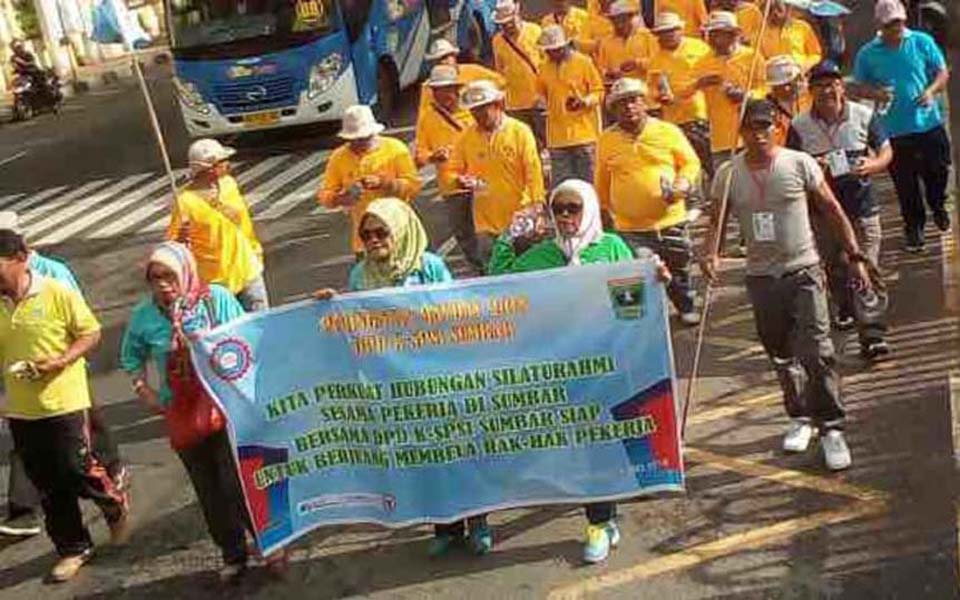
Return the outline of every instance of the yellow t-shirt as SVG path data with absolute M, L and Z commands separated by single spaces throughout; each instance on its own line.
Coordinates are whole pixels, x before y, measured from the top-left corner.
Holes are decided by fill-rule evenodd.
M 189 222 L 189 245 L 197 263 L 198 273 L 203 282 L 220 284 L 236 294 L 263 273 L 262 247 L 254 232 L 249 210 L 233 177 L 226 176 L 220 179 L 216 197 L 207 198 L 204 192 L 187 187 L 181 190 L 174 205 L 166 234 L 167 239 L 178 240 L 182 226 Z M 240 218 L 236 222 L 227 216 L 226 212 L 234 212 Z M 221 206 L 229 207 L 222 211 Z
M 511 40 L 516 47 L 527 59 L 522 58 L 501 33 L 495 34 L 492 44 L 495 67 L 505 80 L 506 106 L 507 110 L 523 110 L 533 108 L 538 99 L 536 81 L 543 56 L 538 44 L 542 31 L 540 26 L 527 22 L 522 22 L 519 34 L 515 40 Z
M 498 88 L 504 89 L 508 81 L 500 74 L 481 65 L 470 63 L 460 63 L 456 66 L 458 74 L 458 82 L 464 86 L 475 81 L 484 80 L 488 80 L 493 81 Z M 432 89 L 424 83 L 421 86 L 420 100 L 418 108 L 418 119 L 422 116 L 433 99 Z
M 739 4 L 735 12 L 738 24 L 742 31 L 744 42 L 752 46 L 758 43 L 757 37 L 760 31 L 763 20 L 763 13 L 756 5 L 748 1 L 744 1 Z
M 704 0 L 657 0 L 657 11 L 660 13 L 669 12 L 678 14 L 685 23 L 684 35 L 698 38 L 701 37 L 701 29 L 708 19 L 708 14 Z
M 650 57 L 657 48 L 656 37 L 644 27 L 640 27 L 632 35 L 625 39 L 614 34 L 602 39 L 599 43 L 596 55 L 596 65 L 601 75 L 608 80 L 615 79 L 621 76 L 638 77 L 643 77 L 646 72 Z M 631 71 L 622 71 L 621 66 L 626 62 L 631 60 L 637 62 L 639 67 Z
M 700 39 L 684 37 L 677 49 L 669 52 L 658 45 L 650 58 L 648 74 L 648 89 L 656 104 L 659 104 L 660 78 L 665 75 L 674 98 L 674 103 L 661 106 L 663 119 L 677 125 L 698 120 L 707 120 L 706 102 L 702 92 L 694 88 L 698 77 L 695 66 L 699 60 L 710 53 L 710 47 Z
M 730 150 L 740 146 L 739 123 L 741 103 L 731 101 L 720 84 L 706 88 L 703 92 L 707 103 L 707 110 L 711 128 L 711 150 L 715 152 Z M 699 77 L 715 74 L 721 76 L 725 82 L 745 89 L 750 79 L 750 71 L 756 52 L 746 46 L 740 46 L 729 56 L 720 56 L 712 51 L 698 62 L 694 68 Z M 747 96 L 762 97 L 765 93 L 765 62 L 761 57 L 757 62 L 752 85 Z
M 7 402 L 3 410 L 3 416 L 26 419 L 40 419 L 85 410 L 91 406 L 85 360 L 81 358 L 57 374 L 47 375 L 36 381 L 27 381 L 14 378 L 8 369 L 16 362 L 26 360 L 34 362 L 62 355 L 76 339 L 99 332 L 100 325 L 81 295 L 55 280 L 33 273 L 27 296 L 16 305 L 8 299 L 0 300 L 0 355 Z
M 442 148 L 448 148 L 451 152 L 459 139 L 468 128 L 474 124 L 474 119 L 468 110 L 460 108 L 455 112 L 448 113 L 434 103 L 431 103 L 417 121 L 415 133 L 414 154 L 417 164 L 426 164 L 433 153 Z M 438 187 L 440 194 L 444 196 L 449 195 L 453 190 L 449 183 L 448 172 L 450 168 L 450 158 L 444 162 L 436 164 Z
M 572 40 L 580 50 L 589 51 L 591 45 L 589 36 L 590 32 L 589 27 L 590 16 L 586 10 L 576 7 L 570 7 L 568 11 L 558 23 L 555 13 L 550 12 L 541 18 L 541 27 L 545 28 L 551 25 L 560 25 L 563 29 L 568 40 Z
M 778 55 L 789 55 L 793 57 L 805 72 L 822 60 L 823 52 L 820 42 L 814 30 L 805 20 L 791 17 L 783 27 L 778 27 L 768 24 L 761 41 L 760 48 L 764 58 L 769 59 Z
M 587 5 L 588 20 L 584 34 L 578 46 L 581 51 L 591 55 L 595 55 L 600 43 L 607 38 L 614 35 L 614 28 L 612 22 L 602 11 L 599 0 L 588 0 Z
M 395 196 L 408 201 L 413 201 L 423 185 L 409 149 L 402 141 L 384 136 L 379 136 L 374 148 L 362 155 L 356 155 L 346 143 L 332 152 L 328 161 L 318 197 L 321 204 L 333 208 L 336 195 L 352 186 L 365 176 L 374 175 L 394 180 L 400 185 L 400 191 Z M 363 189 L 355 205 L 350 207 L 351 225 L 351 240 L 353 251 L 358 252 L 363 251 L 363 245 L 358 235 L 360 221 L 367 207 L 373 200 L 383 196 L 382 191 Z
M 544 61 L 537 84 L 540 95 L 546 99 L 547 111 L 547 147 L 558 148 L 595 143 L 599 135 L 601 124 L 601 105 L 604 89 L 603 82 L 592 60 L 580 52 L 573 51 L 569 57 L 558 65 L 549 60 Z M 567 99 L 574 96 L 591 103 L 589 107 L 575 111 L 568 110 L 566 105 Z
M 515 212 L 523 206 L 544 201 L 544 186 L 541 163 L 532 131 L 527 125 L 506 115 L 501 125 L 493 134 L 484 133 L 474 125 L 464 133 L 455 147 L 447 177 L 452 179 L 459 175 L 471 175 L 480 178 L 486 185 L 474 193 L 473 215 L 477 231 L 497 235 L 506 230 Z M 456 186 L 455 180 L 447 185 Z
M 676 125 L 650 117 L 639 136 L 632 135 L 615 126 L 609 128 L 601 135 L 598 145 L 595 182 L 601 206 L 612 215 L 616 231 L 642 231 L 659 230 L 679 224 L 686 218 L 685 202 L 681 200 L 671 203 L 664 202 L 660 177 L 666 177 L 672 182 L 678 176 L 682 176 L 695 185 L 699 180 L 701 165 L 696 153 L 683 133 Z

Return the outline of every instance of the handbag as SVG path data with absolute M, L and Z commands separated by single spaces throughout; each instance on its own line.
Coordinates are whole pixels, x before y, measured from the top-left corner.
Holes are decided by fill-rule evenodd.
M 167 381 L 172 394 L 172 400 L 165 413 L 171 447 L 176 450 L 185 450 L 195 446 L 210 436 L 223 430 L 225 426 L 225 418 L 221 410 L 212 399 L 200 380 L 193 365 L 188 344 L 181 344 L 178 348 L 171 350 L 166 367 Z M 216 326 L 216 315 L 208 296 L 204 301 L 213 326 Z

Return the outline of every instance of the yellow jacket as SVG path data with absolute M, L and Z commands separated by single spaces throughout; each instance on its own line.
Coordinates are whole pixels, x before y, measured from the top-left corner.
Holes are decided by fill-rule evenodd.
M 604 89 L 603 82 L 593 62 L 586 55 L 573 50 L 569 57 L 558 65 L 549 60 L 544 61 L 537 84 L 538 92 L 546 99 L 547 111 L 547 147 L 558 148 L 594 143 L 599 135 L 601 124 L 601 105 Z M 586 102 L 589 107 L 571 112 L 565 104 L 570 97 L 577 97 Z
M 492 44 L 495 67 L 505 81 L 506 105 L 507 110 L 521 110 L 533 108 L 538 99 L 536 81 L 543 58 L 538 42 L 542 32 L 541 27 L 533 23 L 523 22 L 517 40 L 507 40 L 502 32 L 495 35 Z
M 468 110 L 461 108 L 452 113 L 448 113 L 435 103 L 431 103 L 425 112 L 421 114 L 416 124 L 414 146 L 414 155 L 417 165 L 427 164 L 434 153 L 442 148 L 448 148 L 451 152 L 465 131 L 474 124 L 474 119 Z M 440 194 L 444 196 L 449 195 L 453 190 L 449 184 L 451 178 L 447 177 L 451 162 L 449 157 L 447 161 L 437 164 L 437 177 Z

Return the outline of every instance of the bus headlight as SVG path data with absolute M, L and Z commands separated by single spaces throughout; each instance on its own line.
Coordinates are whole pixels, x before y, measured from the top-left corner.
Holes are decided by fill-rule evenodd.
M 181 102 L 191 109 L 204 115 L 209 114 L 210 109 L 202 95 L 198 91 L 196 85 L 191 82 L 182 80 L 175 76 L 172 80 L 177 95 Z
M 343 57 L 338 53 L 333 53 L 325 58 L 311 69 L 307 94 L 308 99 L 312 100 L 317 96 L 327 91 L 336 81 L 343 65 Z

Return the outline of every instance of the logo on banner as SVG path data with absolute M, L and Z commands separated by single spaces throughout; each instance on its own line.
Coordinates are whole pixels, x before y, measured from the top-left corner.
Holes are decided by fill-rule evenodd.
M 252 355 L 249 345 L 243 340 L 239 338 L 229 338 L 216 343 L 210 356 L 210 366 L 214 373 L 223 380 L 233 381 L 243 378 L 252 367 Z
M 642 278 L 608 280 L 608 287 L 614 310 L 617 319 L 626 320 L 636 320 L 642 318 L 644 314 L 644 284 Z

